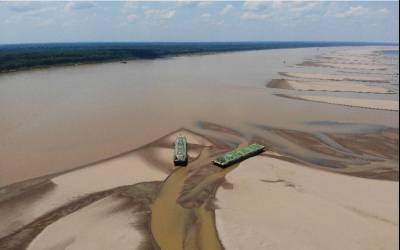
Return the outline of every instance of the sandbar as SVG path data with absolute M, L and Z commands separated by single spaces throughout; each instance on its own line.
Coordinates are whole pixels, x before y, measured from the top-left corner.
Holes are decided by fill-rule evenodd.
M 397 249 L 399 244 L 398 238 L 399 208 L 398 198 L 399 192 L 399 183 L 366 179 L 329 173 L 276 159 L 263 157 L 255 157 L 240 164 L 238 168 L 228 174 L 225 178 L 232 185 L 232 189 L 219 189 L 216 195 L 218 209 L 216 211 L 216 223 L 220 238 L 226 249 L 306 249 L 310 250 L 327 249 L 350 249 L 354 250 L 379 249 Z
M 266 86 L 272 88 L 291 89 L 303 91 L 318 91 L 341 92 L 349 92 L 366 93 L 387 94 L 392 93 L 391 91 L 386 89 L 382 87 L 370 86 L 358 83 L 342 81 L 327 81 L 329 80 L 321 81 L 303 81 L 283 79 L 274 79 Z
M 399 111 L 399 101 L 395 100 L 386 100 L 370 99 L 350 98 L 346 97 L 324 96 L 298 95 L 294 96 L 295 95 L 280 95 L 278 96 L 296 99 L 324 103 L 340 105 L 363 108 L 372 109 L 384 110 L 393 111 Z

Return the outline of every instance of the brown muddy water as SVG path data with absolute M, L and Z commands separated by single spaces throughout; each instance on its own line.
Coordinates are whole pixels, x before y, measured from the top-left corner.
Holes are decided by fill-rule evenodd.
M 205 147 L 201 152 L 199 158 L 195 159 L 189 163 L 188 167 L 177 169 L 171 173 L 161 186 L 157 197 L 151 206 L 151 233 L 160 248 L 165 250 L 194 249 L 220 250 L 224 249 L 219 239 L 217 230 L 215 226 L 215 206 L 214 201 L 216 189 L 224 182 L 225 175 L 236 168 L 238 164 L 225 169 L 221 169 L 215 166 L 210 166 L 209 160 L 216 152 Z
M 229 128 L 246 140 L 261 137 L 284 147 L 286 151 L 298 154 L 310 154 L 310 160 L 313 153 L 294 146 L 267 131 L 264 127 L 301 131 L 312 134 L 322 132 L 333 133 L 339 131 L 347 133 L 357 132 L 377 126 L 383 126 L 398 129 L 398 112 L 347 107 L 288 99 L 275 96 L 283 91 L 264 87 L 271 79 L 280 78 L 279 72 L 296 71 L 296 64 L 325 53 L 346 49 L 355 50 L 359 48 L 308 48 L 229 53 L 197 56 L 186 56 L 159 60 L 131 61 L 126 64 L 114 63 L 34 70 L 0 75 L 0 187 L 28 179 L 72 169 L 134 149 L 164 135 L 183 127 L 205 135 L 224 138 L 227 142 L 238 143 L 234 137 L 230 138 L 223 135 L 216 129 L 204 129 L 204 123 L 217 124 L 222 128 Z M 398 99 L 398 95 L 382 95 L 378 98 Z M 330 68 L 320 67 L 317 73 L 331 72 Z M 351 126 L 338 126 L 338 124 L 354 124 Z M 369 48 L 376 51 L 381 48 Z

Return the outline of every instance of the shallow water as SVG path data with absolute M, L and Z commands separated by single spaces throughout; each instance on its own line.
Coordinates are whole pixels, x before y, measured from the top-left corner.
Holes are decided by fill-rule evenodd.
M 207 121 L 237 130 L 246 138 L 263 132 L 253 125 L 263 124 L 267 126 L 300 130 L 311 132 L 320 132 L 308 122 L 332 121 L 346 123 L 357 123 L 398 127 L 398 113 L 389 111 L 380 111 L 346 107 L 283 98 L 273 95 L 283 91 L 264 87 L 270 80 L 279 77 L 278 72 L 295 71 L 291 66 L 322 53 L 339 49 L 337 48 L 288 49 L 229 53 L 210 55 L 180 57 L 167 59 L 140 61 L 132 61 L 126 64 L 112 63 L 27 71 L 0 75 L 0 187 L 31 178 L 71 169 L 136 148 L 177 129 L 184 127 L 201 133 L 217 135 L 198 126 L 199 121 Z M 324 130 L 335 131 L 337 126 L 324 126 Z M 398 94 L 381 97 L 398 99 Z M 321 73 L 330 70 L 320 68 Z
M 193 162 L 187 167 L 183 168 L 179 168 L 172 172 L 164 182 L 161 187 L 157 198 L 151 207 L 151 231 L 154 238 L 158 245 L 162 249 L 191 249 L 220 250 L 224 249 L 219 240 L 217 231 L 215 227 L 215 215 L 213 207 L 208 207 L 210 202 L 214 196 L 214 193 L 224 177 L 228 173 L 236 168 L 238 164 L 222 170 L 215 167 L 219 171 L 214 171 L 206 176 L 202 176 L 202 180 L 192 187 L 185 190 L 185 186 L 192 186 L 194 182 L 189 180 L 201 167 L 210 168 L 207 164 L 211 153 L 207 150 L 203 150 L 199 158 Z M 213 186 L 213 192 L 207 193 L 207 197 L 199 206 L 188 207 L 182 205 L 192 199 L 199 200 L 201 196 L 201 192 Z

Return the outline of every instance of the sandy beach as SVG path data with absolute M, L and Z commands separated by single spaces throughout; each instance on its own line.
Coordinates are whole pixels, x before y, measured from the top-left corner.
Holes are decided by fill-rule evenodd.
M 216 223 L 221 240 L 226 249 L 372 249 L 398 249 L 399 243 L 397 235 L 399 231 L 398 202 L 399 187 L 397 182 L 378 181 L 333 174 L 318 170 L 306 168 L 292 163 L 266 157 L 257 157 L 243 163 L 237 168 L 226 176 L 226 181 L 232 185 L 233 189 L 219 189 L 216 195 L 218 207 L 216 211 Z
M 383 83 L 388 82 L 388 80 L 384 78 L 367 76 L 359 75 L 351 75 L 347 76 L 339 74 L 324 74 L 312 73 L 292 72 L 283 72 L 285 73 L 281 73 L 281 75 L 289 77 L 308 79 L 326 80 L 341 81 L 345 81 L 366 82 L 378 82 Z
M 324 95 L 290 94 L 283 93 L 277 94 L 278 96 L 301 100 L 363 108 L 393 111 L 399 111 L 398 90 L 398 75 L 397 70 L 398 64 L 394 63 L 391 59 L 382 57 L 382 52 L 391 50 L 374 50 L 361 49 L 357 50 L 343 50 L 331 52 L 324 56 L 320 55 L 312 59 L 307 59 L 303 63 L 297 64 L 296 71 L 281 72 L 280 75 L 287 78 L 275 79 L 271 80 L 267 85 L 268 88 L 272 88 L 301 91 L 306 92 L 324 92 Z M 341 96 L 337 94 L 341 92 L 350 92 L 367 95 L 358 97 L 356 95 L 348 96 Z M 326 74 L 319 73 L 321 68 L 328 68 Z M 379 94 L 393 94 L 393 97 L 379 96 Z M 398 48 L 391 51 L 398 53 Z
M 35 70 L 0 75 L 0 117 L 7 117 L 0 124 L 0 249 L 188 249 L 192 250 L 209 249 L 397 249 L 399 227 L 399 179 L 398 68 L 380 52 L 390 49 L 385 47 L 336 47 L 253 51 L 180 57 L 150 61 L 135 61 Z M 213 165 L 211 161 L 224 153 L 251 143 L 263 144 L 266 150 L 262 154 L 224 169 Z M 187 167 L 174 167 L 173 160 L 175 139 L 179 135 L 187 136 L 189 163 Z
M 399 102 L 394 100 L 387 100 L 365 99 L 350 98 L 342 97 L 334 97 L 304 95 L 299 95 L 294 97 L 290 96 L 280 95 L 289 98 L 296 98 L 302 100 L 313 101 L 323 103 L 342 105 L 346 106 L 373 109 L 384 110 L 395 111 L 399 111 Z
M 317 91 L 340 92 L 346 92 L 365 93 L 388 94 L 393 92 L 387 89 L 380 87 L 364 85 L 352 82 L 340 81 L 342 82 L 332 81 L 314 81 L 300 80 L 274 79 L 268 85 L 268 87 L 274 88 L 289 89 L 303 91 Z

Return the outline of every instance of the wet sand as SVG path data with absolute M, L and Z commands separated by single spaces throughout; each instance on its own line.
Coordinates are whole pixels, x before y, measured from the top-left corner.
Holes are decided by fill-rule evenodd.
M 391 91 L 382 87 L 368 86 L 352 82 L 348 82 L 342 81 L 338 83 L 337 81 L 305 81 L 281 79 L 273 79 L 266 87 L 274 88 L 287 89 L 303 91 L 317 91 L 340 92 L 344 92 L 367 93 L 384 94 L 395 93 Z
M 324 74 L 312 73 L 292 72 L 284 72 L 280 74 L 283 76 L 298 78 L 311 79 L 323 80 L 342 81 L 347 81 L 364 82 L 368 82 L 377 83 L 375 82 L 385 83 L 389 81 L 388 79 L 384 79 L 377 77 L 366 76 L 360 75 L 355 75 L 347 76 L 340 74 Z
M 339 127 L 345 128 L 340 132 L 327 131 L 324 127 L 324 123 L 320 123 L 320 127 L 316 133 L 268 127 L 260 125 L 257 126 L 271 137 L 277 137 L 287 142 L 284 144 L 277 144 L 272 141 L 266 139 L 258 136 L 253 138 L 254 141 L 267 146 L 269 150 L 283 156 L 285 160 L 325 170 L 352 175 L 378 179 L 398 181 L 398 152 L 399 144 L 398 129 L 394 129 L 382 127 L 368 128 L 363 128 L 355 124 L 335 124 Z M 345 131 L 348 126 L 358 128 L 360 132 L 352 134 Z M 318 124 L 309 124 L 313 126 Z M 268 157 L 277 157 L 273 155 Z
M 293 96 L 287 95 L 279 95 L 285 97 L 302 100 L 308 101 L 312 101 L 322 103 L 341 105 L 352 107 L 358 107 L 362 108 L 382 110 L 395 111 L 399 111 L 399 102 L 394 100 L 386 100 L 366 99 L 352 98 L 340 97 L 336 97 L 328 96 L 330 97 L 322 96 L 300 95 Z

